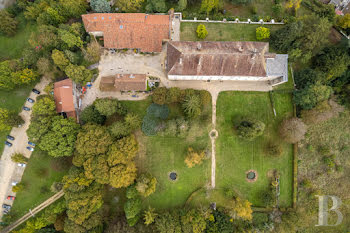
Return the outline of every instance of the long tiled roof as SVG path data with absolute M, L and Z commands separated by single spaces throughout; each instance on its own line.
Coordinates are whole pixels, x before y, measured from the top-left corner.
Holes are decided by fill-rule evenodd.
M 126 48 L 139 49 L 143 52 L 161 52 L 162 48 L 162 41 L 165 39 L 169 39 L 170 33 L 170 15 L 150 15 L 142 13 L 96 13 L 94 14 L 86 14 L 82 16 L 85 28 L 87 32 L 103 32 L 104 40 L 104 47 L 109 48 L 122 49 Z
M 209 42 L 205 41 L 199 42 L 190 42 L 172 41 L 168 43 L 167 50 L 167 67 L 168 75 L 201 76 L 247 76 L 266 77 L 266 59 L 275 57 L 276 54 L 268 53 L 269 46 L 268 43 L 260 42 Z
M 115 91 L 145 91 L 146 89 L 146 75 L 144 74 L 118 74 L 110 76 L 102 77 L 100 84 L 105 85 L 113 85 Z
M 72 80 L 68 79 L 67 79 L 54 83 L 54 97 L 56 105 L 56 109 L 57 113 L 65 112 L 66 113 L 68 117 L 76 117 L 74 104 L 73 99 L 73 85 Z

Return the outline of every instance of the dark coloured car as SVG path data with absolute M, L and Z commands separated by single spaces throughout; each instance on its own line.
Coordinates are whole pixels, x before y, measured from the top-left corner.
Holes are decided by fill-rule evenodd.
M 8 195 L 7 200 L 15 200 L 15 197 L 13 196 L 9 196 Z
M 32 89 L 32 93 L 33 91 L 34 93 L 39 95 L 40 93 L 41 92 L 36 89 Z
M 30 151 L 34 151 L 34 148 L 29 146 L 27 146 L 26 149 L 28 149 Z
M 28 111 L 32 110 L 31 109 L 27 107 L 25 107 L 24 105 L 23 110 Z
M 28 144 L 34 147 L 36 146 L 36 144 L 32 142 L 28 141 Z
M 27 98 L 27 101 L 30 103 L 34 103 L 36 101 L 30 98 Z
M 10 212 L 8 210 L 4 209 L 3 212 L 4 215 L 8 214 Z
M 6 146 L 11 147 L 12 145 L 13 144 L 7 141 L 5 141 L 5 145 L 8 145 Z
M 1 206 L 5 209 L 10 210 L 11 208 L 11 206 L 6 204 L 4 204 Z
M 12 136 L 11 135 L 7 135 L 7 139 L 12 140 L 12 141 L 16 139 Z

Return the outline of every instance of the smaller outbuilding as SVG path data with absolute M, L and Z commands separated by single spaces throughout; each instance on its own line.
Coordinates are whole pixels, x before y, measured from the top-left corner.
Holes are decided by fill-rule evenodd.
M 76 119 L 76 114 L 74 102 L 73 85 L 73 83 L 71 79 L 67 79 L 54 83 L 54 97 L 56 105 L 56 109 L 57 113 L 64 115 L 66 117 L 72 117 Z
M 100 83 L 100 90 L 103 91 L 145 91 L 147 87 L 147 76 L 144 74 L 117 74 L 110 76 L 102 77 Z

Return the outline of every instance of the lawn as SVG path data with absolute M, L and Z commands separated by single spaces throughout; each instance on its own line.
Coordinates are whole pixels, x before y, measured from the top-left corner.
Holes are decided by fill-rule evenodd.
M 216 176 L 217 188 L 224 190 L 232 189 L 238 194 L 248 199 L 255 207 L 263 207 L 265 206 L 260 196 L 261 192 L 268 189 L 274 168 L 280 172 L 280 190 L 281 194 L 280 199 L 280 206 L 285 207 L 291 206 L 292 200 L 292 145 L 280 141 L 277 132 L 278 126 L 284 117 L 292 116 L 293 108 L 290 94 L 275 93 L 273 96 L 277 117 L 274 116 L 269 96 L 269 93 L 257 92 L 224 92 L 219 94 L 217 105 L 217 127 L 219 134 L 216 144 L 216 154 L 217 165 Z M 237 137 L 233 128 L 233 123 L 237 123 L 241 119 L 248 116 L 257 118 L 266 124 L 266 128 L 263 136 L 261 136 L 250 142 Z M 264 149 L 269 140 L 276 141 L 283 144 L 283 153 L 280 157 L 276 158 L 265 156 Z M 246 180 L 245 172 L 251 169 L 257 170 L 258 178 L 256 182 L 249 184 Z
M 187 168 L 184 161 L 189 145 L 196 150 L 206 149 L 211 152 L 209 136 L 208 136 L 210 121 L 203 122 L 195 123 L 191 128 L 187 138 L 155 136 L 144 136 L 142 132 L 137 132 L 136 134 L 140 149 L 138 154 L 136 163 L 140 173 L 144 172 L 148 172 L 157 178 L 158 183 L 156 192 L 151 195 L 143 201 L 144 208 L 151 206 L 157 209 L 167 209 L 184 205 L 189 196 L 196 190 L 206 186 L 210 179 L 210 159 L 205 160 L 201 165 L 193 168 Z M 129 110 L 138 114 L 144 116 L 147 108 L 151 102 L 150 99 L 141 101 L 123 101 Z M 170 108 L 170 119 L 179 114 L 179 108 L 173 105 L 168 107 Z M 178 177 L 176 181 L 169 180 L 169 172 L 176 172 Z M 210 108 L 205 111 L 211 111 Z
M 220 23 L 203 23 L 208 31 L 207 37 L 203 40 L 208 41 L 257 41 L 256 36 L 256 28 L 262 25 L 244 24 L 240 24 L 226 23 L 228 24 Z M 196 32 L 197 27 L 200 23 L 196 23 L 182 22 L 180 30 L 181 32 L 180 37 L 182 41 L 197 41 L 202 39 L 198 39 Z M 270 28 L 270 32 L 277 30 L 284 25 L 264 25 L 264 27 Z
M 12 91 L 6 91 L 0 90 L 0 108 L 4 108 L 8 109 L 12 111 L 20 112 L 21 108 L 24 104 L 25 103 L 25 99 L 28 97 L 31 90 L 34 85 L 35 84 L 23 87 L 18 88 Z M 0 132 L 0 153 L 2 153 L 4 146 L 3 140 L 4 142 L 6 139 L 6 135 L 10 133 L 7 131 L 5 132 Z
M 28 40 L 32 32 L 36 31 L 37 26 L 35 25 L 37 24 L 26 23 L 24 17 L 21 15 L 17 17 L 17 18 L 19 22 L 17 33 L 13 37 L 9 37 L 1 35 L 0 36 L 0 61 L 3 60 L 16 58 L 20 58 L 24 48 L 28 47 L 29 45 Z
M 67 173 L 70 166 L 70 161 L 63 158 L 56 159 L 48 155 L 44 152 L 36 148 L 31 157 L 28 163 L 22 178 L 25 188 L 17 193 L 11 212 L 14 214 L 14 220 L 22 216 L 27 213 L 29 209 L 32 209 L 53 195 L 55 194 L 50 191 L 51 184 L 56 181 L 61 181 L 63 176 Z

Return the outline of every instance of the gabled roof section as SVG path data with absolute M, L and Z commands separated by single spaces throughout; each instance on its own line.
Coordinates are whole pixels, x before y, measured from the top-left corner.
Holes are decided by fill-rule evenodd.
M 198 42 L 190 42 L 172 41 L 168 43 L 167 58 L 167 67 L 168 75 L 209 76 L 249 76 L 266 77 L 266 58 L 274 57 L 275 54 L 268 53 L 269 46 L 268 43 L 260 42 L 210 42 L 206 41 Z
M 146 82 L 147 78 L 145 74 L 115 74 L 117 75 L 113 75 L 104 77 L 101 78 L 100 86 L 102 83 L 102 85 L 111 87 L 113 86 L 114 91 L 145 91 L 147 86 Z
M 109 48 L 122 49 L 126 48 L 139 49 L 143 52 L 161 52 L 162 48 L 162 40 L 170 38 L 170 15 L 150 15 L 142 13 L 95 13 L 91 14 L 82 15 L 82 19 L 87 32 L 103 32 L 104 38 L 104 47 Z
M 68 117 L 72 117 L 76 118 L 74 103 L 73 98 L 73 85 L 72 80 L 68 79 L 67 79 L 54 83 L 54 97 L 56 105 L 56 109 L 57 113 L 65 112 L 66 113 Z

